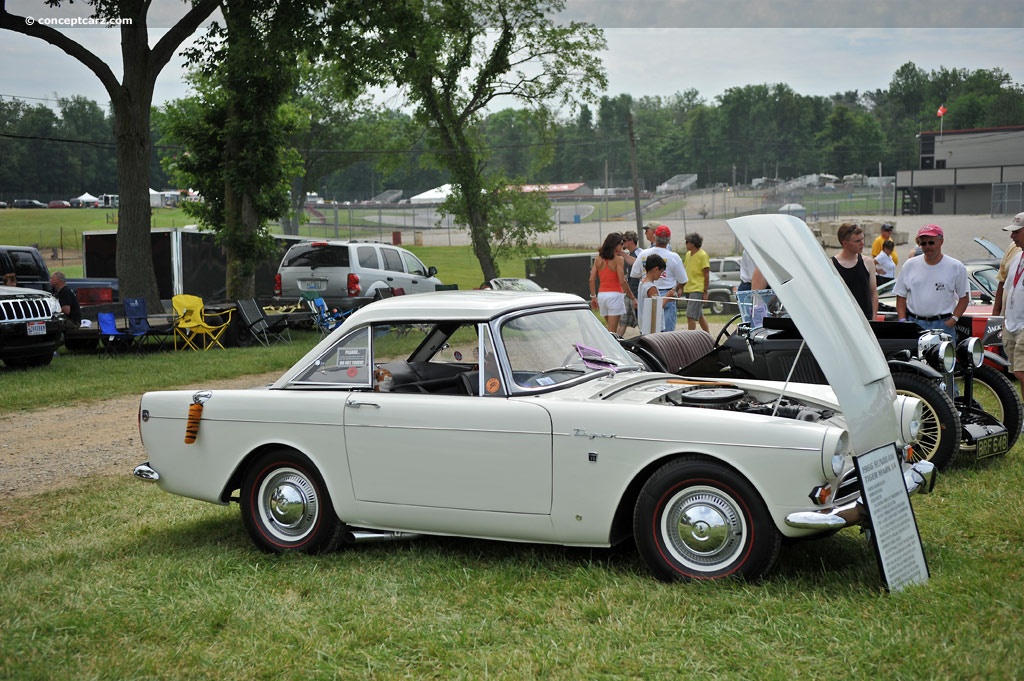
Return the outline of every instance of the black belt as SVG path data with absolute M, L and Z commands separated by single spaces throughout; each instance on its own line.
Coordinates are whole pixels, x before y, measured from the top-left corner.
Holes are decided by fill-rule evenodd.
M 935 321 L 945 320 L 950 318 L 953 316 L 951 313 L 929 316 L 920 316 L 910 312 L 908 316 L 920 321 L 928 322 Z

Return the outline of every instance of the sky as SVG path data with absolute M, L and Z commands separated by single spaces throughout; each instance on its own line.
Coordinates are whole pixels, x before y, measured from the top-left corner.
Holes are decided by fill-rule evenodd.
M 827 96 L 839 92 L 886 89 L 898 67 L 910 61 L 926 72 L 944 68 L 986 69 L 1001 68 L 1016 83 L 1024 85 L 1024 16 L 1018 0 L 898 0 L 616 0 L 568 0 L 560 19 L 592 22 L 603 29 L 609 46 L 603 57 L 609 80 L 607 95 L 668 96 L 694 88 L 709 103 L 727 89 L 744 85 L 786 83 L 798 94 Z M 78 62 L 45 42 L 8 31 L 0 31 L 0 97 L 54 105 L 56 97 L 83 95 L 106 107 L 108 97 L 95 76 Z M 120 76 L 119 34 L 117 29 L 54 26 L 92 50 Z M 39 0 L 6 0 L 7 12 L 40 21 L 88 18 L 88 6 L 83 0 L 54 9 Z M 164 69 L 156 84 L 154 105 L 189 95 L 180 57 L 175 57 Z M 182 0 L 153 0 L 150 25 L 151 45 L 183 10 Z

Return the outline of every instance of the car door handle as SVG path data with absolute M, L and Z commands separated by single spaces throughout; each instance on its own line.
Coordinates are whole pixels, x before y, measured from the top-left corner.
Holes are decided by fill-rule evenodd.
M 359 408 L 365 406 L 373 407 L 379 409 L 381 405 L 377 403 L 360 401 L 353 400 L 348 402 L 349 405 L 355 408 Z

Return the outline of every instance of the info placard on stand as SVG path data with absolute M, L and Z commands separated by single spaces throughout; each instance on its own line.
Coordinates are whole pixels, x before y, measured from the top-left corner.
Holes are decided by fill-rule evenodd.
M 927 582 L 929 573 L 916 521 L 903 478 L 901 462 L 894 443 L 858 456 L 854 460 L 862 487 L 864 501 L 871 521 L 873 543 L 880 568 L 882 578 L 890 591 L 899 591 L 908 585 Z

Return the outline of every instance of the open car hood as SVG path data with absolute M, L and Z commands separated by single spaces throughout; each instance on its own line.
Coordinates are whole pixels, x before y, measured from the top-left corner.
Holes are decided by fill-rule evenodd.
M 775 214 L 746 216 L 729 220 L 728 224 L 750 254 L 795 323 L 813 354 L 841 404 L 856 452 L 862 453 L 896 440 L 899 432 L 892 404 L 896 394 L 887 363 L 865 317 L 805 223 L 794 216 Z

